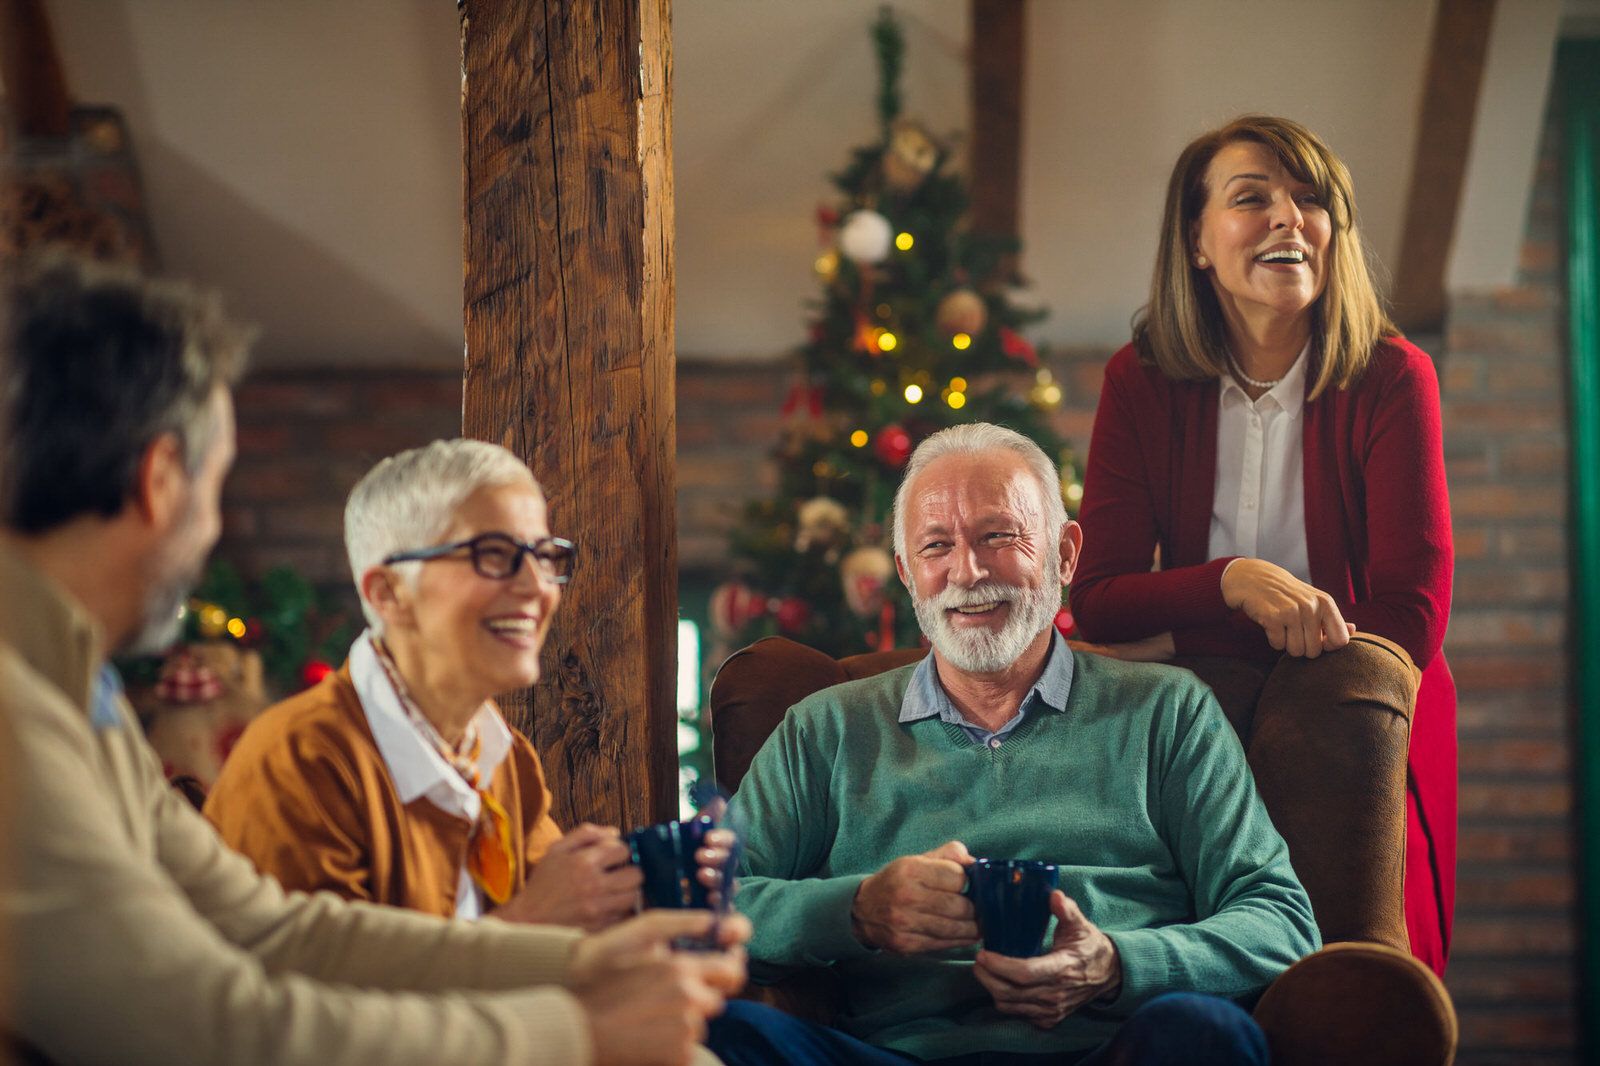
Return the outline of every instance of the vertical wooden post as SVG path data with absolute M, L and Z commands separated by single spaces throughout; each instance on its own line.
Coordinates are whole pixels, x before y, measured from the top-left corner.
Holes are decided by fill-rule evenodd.
M 1496 0 L 1440 0 L 1435 17 L 1423 89 L 1401 245 L 1392 298 L 1396 324 L 1411 333 L 1434 333 L 1442 327 L 1447 308 L 1444 280 L 1457 222 Z
M 549 494 L 552 530 L 579 542 L 580 556 L 544 653 L 544 677 L 533 691 L 510 695 L 503 704 L 540 750 L 555 798 L 554 816 L 566 827 L 584 819 L 626 828 L 672 815 L 676 792 L 676 639 L 674 257 L 670 123 L 670 0 L 460 0 L 463 75 L 465 378 L 463 432 L 507 446 L 527 460 Z
M 1013 237 L 1018 236 L 1026 14 L 1026 0 L 971 0 L 971 57 L 972 129 L 971 150 L 971 223 L 976 232 Z M 1014 259 L 1005 272 L 1010 273 L 1015 266 Z

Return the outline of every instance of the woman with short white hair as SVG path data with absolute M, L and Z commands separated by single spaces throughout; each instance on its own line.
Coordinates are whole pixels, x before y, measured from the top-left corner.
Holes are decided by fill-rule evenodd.
M 343 896 L 469 919 L 489 912 L 506 919 L 602 928 L 634 912 L 641 878 L 615 828 L 584 824 L 564 835 L 550 817 L 551 798 L 533 745 L 505 722 L 491 697 L 535 683 L 540 673 L 539 654 L 577 555 L 575 544 L 550 534 L 543 490 L 520 458 L 496 444 L 459 439 L 435 442 L 381 461 L 354 487 L 344 514 L 347 549 L 369 628 L 354 642 L 346 665 L 314 687 L 262 713 L 234 748 L 204 809 L 225 840 L 291 889 L 334 891 Z

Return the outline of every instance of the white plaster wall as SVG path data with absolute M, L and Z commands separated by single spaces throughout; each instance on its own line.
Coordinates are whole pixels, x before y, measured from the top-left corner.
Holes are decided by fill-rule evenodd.
M 457 364 L 461 356 L 459 66 L 455 5 L 436 0 L 49 0 L 69 78 L 78 99 L 124 109 L 143 163 L 155 231 L 169 270 L 215 284 L 264 329 L 261 363 Z M 1028 41 L 1022 203 L 1026 268 L 1052 312 L 1040 335 L 1061 344 L 1119 344 L 1146 292 L 1162 192 L 1170 163 L 1190 136 L 1247 109 L 1297 116 L 1323 134 L 1352 166 L 1367 234 L 1382 264 L 1394 264 L 1433 0 L 1033 0 Z M 802 338 L 802 302 L 815 296 L 816 205 L 833 193 L 826 177 L 875 129 L 875 69 L 868 32 L 880 0 L 676 0 L 674 12 L 678 347 L 682 356 L 781 356 Z M 1500 277 L 1516 253 L 1547 69 L 1552 0 L 1504 0 L 1499 9 L 1451 279 L 1462 284 Z M 942 133 L 968 126 L 967 0 L 900 0 L 908 44 L 905 109 Z M 1596 0 L 1564 0 L 1568 19 L 1596 10 Z
M 1563 0 L 1518 0 L 1496 5 L 1476 115 L 1474 136 L 1465 171 L 1456 238 L 1447 268 L 1446 287 L 1449 291 L 1479 290 L 1513 284 L 1540 142 L 1558 29 L 1563 13 Z
M 459 363 L 462 349 L 458 33 L 455 5 L 441 0 L 258 0 L 48 0 L 71 91 L 83 103 L 110 103 L 124 110 L 140 158 L 157 242 L 167 270 L 220 287 L 232 307 L 264 327 L 256 358 L 262 363 Z
M 1032 5 L 1026 119 L 1022 225 L 1029 244 L 1023 263 L 1054 314 L 1041 328 L 1044 338 L 1062 343 L 1116 345 L 1127 340 L 1130 316 L 1146 301 L 1165 184 L 1178 152 L 1192 137 L 1246 111 L 1294 117 L 1320 134 L 1346 162 L 1353 174 L 1362 225 L 1381 264 L 1394 266 L 1433 0 L 1205 0 L 1121 0 L 1117 3 L 1037 3 Z

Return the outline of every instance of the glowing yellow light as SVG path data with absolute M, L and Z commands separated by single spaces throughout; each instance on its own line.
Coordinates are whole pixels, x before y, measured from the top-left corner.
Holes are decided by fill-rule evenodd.
M 814 269 L 816 273 L 830 279 L 839 267 L 839 257 L 837 251 L 829 250 L 818 257 L 814 263 Z
M 951 379 L 949 387 L 952 392 L 964 392 L 968 386 L 967 380 L 962 377 L 958 376 Z
M 958 391 L 951 391 L 946 398 L 947 404 L 953 409 L 960 409 L 965 406 L 967 399 L 963 393 Z
M 1083 486 L 1079 483 L 1071 483 L 1065 489 L 1064 494 L 1068 502 L 1076 503 L 1081 500 L 1083 493 Z
M 246 624 L 243 619 L 235 617 L 236 618 L 229 619 L 226 626 L 228 633 L 236 639 L 243 638 L 247 630 Z
M 1059 387 L 1053 384 L 1046 387 L 1043 391 L 1042 397 L 1044 402 L 1052 406 L 1059 403 L 1061 399 L 1061 391 Z
M 902 231 L 897 236 L 895 240 L 896 247 L 902 251 L 908 251 L 914 246 L 914 238 L 912 234 L 908 232 Z
M 896 336 L 891 332 L 884 330 L 879 333 L 877 337 L 877 345 L 880 351 L 887 352 L 892 351 L 897 347 L 898 341 Z
M 870 389 L 873 396 L 883 396 L 887 390 L 887 383 L 881 379 L 875 379 L 871 382 Z
M 919 385 L 914 384 L 907 385 L 904 391 L 904 397 L 907 402 L 911 404 L 919 403 L 923 397 L 923 390 Z
M 857 429 L 851 434 L 850 439 L 853 446 L 859 448 L 865 447 L 869 440 L 869 435 L 864 429 Z
M 971 346 L 972 340 L 971 336 L 967 333 L 961 332 L 953 335 L 952 340 L 953 347 L 958 350 L 966 350 Z
M 1041 368 L 1036 373 L 1036 381 L 1041 385 L 1051 383 L 1052 377 L 1050 370 L 1046 368 Z

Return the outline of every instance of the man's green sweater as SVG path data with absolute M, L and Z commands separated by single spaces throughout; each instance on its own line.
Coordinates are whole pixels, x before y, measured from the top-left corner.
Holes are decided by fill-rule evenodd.
M 756 926 L 749 948 L 757 976 L 770 979 L 801 966 L 832 966 L 844 983 L 845 1009 L 837 1024 L 868 1042 L 930 1059 L 986 1050 L 1036 1052 L 1076 1050 L 1103 1043 L 1132 1010 L 1165 991 L 1194 991 L 1235 998 L 1257 993 L 1285 968 L 1321 944 L 1308 900 L 1291 867 L 1287 850 L 1256 794 L 1241 746 L 1209 690 L 1187 671 L 1075 653 L 1070 691 L 1063 709 L 1038 704 L 997 749 L 975 743 L 960 727 L 933 717 L 906 723 L 896 721 L 915 665 L 818 692 L 793 708 L 756 757 L 735 798 L 733 816 L 746 841 L 738 904 Z M 974 949 L 911 957 L 870 950 L 852 935 L 850 908 L 860 881 L 897 857 L 929 851 L 954 838 L 979 857 L 1037 859 L 1061 865 L 1061 887 L 1115 943 L 1122 965 L 1122 991 L 1109 1007 L 1081 1009 L 1047 1032 L 1001 1014 L 971 972 Z

